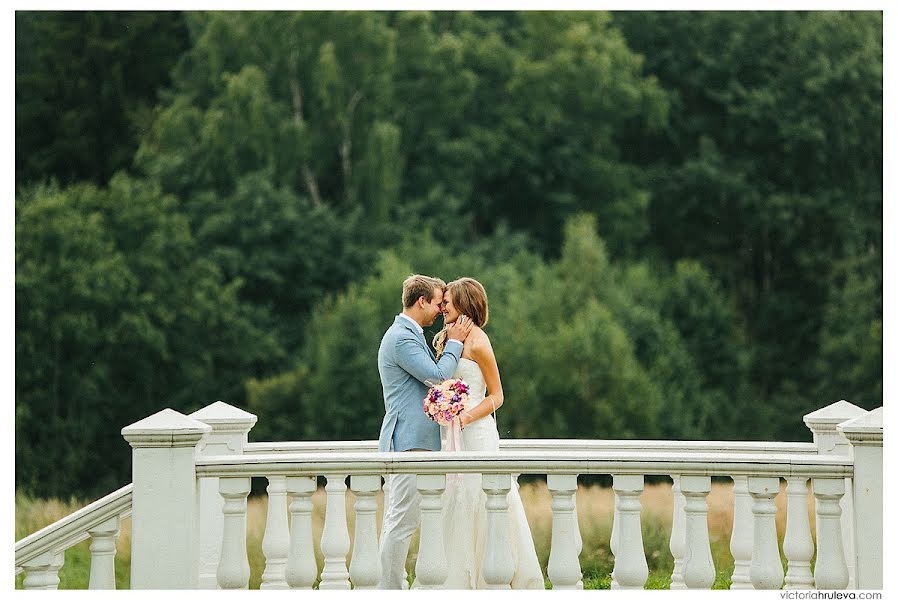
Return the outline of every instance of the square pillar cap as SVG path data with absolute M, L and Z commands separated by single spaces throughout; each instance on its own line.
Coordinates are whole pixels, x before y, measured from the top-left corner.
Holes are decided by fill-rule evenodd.
M 837 430 L 841 433 L 854 445 L 862 445 L 866 443 L 871 443 L 877 445 L 882 445 L 883 437 L 883 406 L 869 412 L 854 419 L 841 423 L 837 426 Z
M 844 400 L 841 400 L 837 402 L 817 410 L 804 416 L 803 419 L 808 428 L 813 432 L 831 431 L 835 433 L 837 424 L 868 414 L 866 410 Z
M 222 401 L 218 401 L 190 414 L 190 418 L 200 421 L 210 426 L 215 433 L 223 432 L 234 433 L 248 433 L 258 420 L 257 416 Z
M 169 408 L 167 408 L 123 428 L 120 433 L 132 447 L 172 447 L 195 446 L 213 430 L 210 426 Z

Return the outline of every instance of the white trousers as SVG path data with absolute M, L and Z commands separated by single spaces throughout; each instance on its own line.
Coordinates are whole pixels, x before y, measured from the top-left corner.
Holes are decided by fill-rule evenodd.
M 416 487 L 416 474 L 395 474 L 388 476 L 387 502 L 385 508 L 380 543 L 381 579 L 378 589 L 402 589 L 405 578 L 405 566 L 408 555 L 411 537 L 415 530 L 420 526 L 421 516 L 421 498 Z

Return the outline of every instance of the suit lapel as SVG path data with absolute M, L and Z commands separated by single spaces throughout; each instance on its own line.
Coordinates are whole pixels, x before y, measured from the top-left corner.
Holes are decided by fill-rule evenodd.
M 436 362 L 436 358 L 433 352 L 427 343 L 423 331 L 420 331 L 415 327 L 405 318 L 397 315 L 395 322 L 403 326 L 413 332 L 422 344 L 428 351 L 433 360 Z
M 423 332 L 419 335 L 422 340 L 430 355 L 435 362 L 436 362 L 436 358 L 433 351 L 430 346 L 426 343 L 426 339 L 424 337 Z

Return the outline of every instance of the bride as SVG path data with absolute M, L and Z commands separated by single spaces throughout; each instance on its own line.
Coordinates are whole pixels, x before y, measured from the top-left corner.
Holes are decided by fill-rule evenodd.
M 488 321 L 488 306 L 486 292 L 478 281 L 465 277 L 449 283 L 444 294 L 442 310 L 446 328 L 463 314 L 471 319 L 475 325 L 464 344 L 464 349 L 453 377 L 465 379 L 469 386 L 469 399 L 465 409 L 458 417 L 461 427 L 462 450 L 483 452 L 499 452 L 499 438 L 494 411 L 502 406 L 504 398 L 496 359 L 488 337 L 482 328 Z M 460 477 L 455 485 L 448 487 L 444 495 L 443 510 L 445 545 L 449 571 L 445 585 L 446 589 L 482 589 L 486 587 L 481 571 L 486 539 L 486 494 L 481 490 L 481 474 L 465 474 Z M 517 486 L 513 484 L 508 495 L 509 538 L 515 571 L 511 583 L 512 589 L 544 589 L 544 581 Z M 439 357 L 448 337 L 445 329 L 435 336 L 433 343 Z M 441 427 L 442 449 L 447 449 L 447 427 Z

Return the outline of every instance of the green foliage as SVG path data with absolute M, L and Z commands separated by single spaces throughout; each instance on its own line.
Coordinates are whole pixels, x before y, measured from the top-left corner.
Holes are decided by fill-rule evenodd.
M 837 399 L 846 399 L 869 410 L 882 405 L 883 334 L 882 307 L 882 256 L 872 252 L 852 259 L 835 267 L 831 287 L 831 294 L 825 309 L 820 352 L 818 393 Z
M 52 177 L 65 182 L 88 180 L 103 185 L 116 170 L 128 168 L 140 138 L 149 126 L 158 89 L 168 84 L 168 72 L 187 45 L 187 33 L 181 14 L 169 12 L 123 12 L 101 11 L 38 12 L 16 11 L 16 73 L 16 186 Z
M 16 483 L 37 493 L 106 491 L 126 480 L 130 452 L 116 431 L 166 406 L 188 411 L 218 399 L 248 407 L 261 418 L 252 436 L 271 439 L 372 438 L 383 411 L 375 358 L 380 337 L 398 309 L 399 284 L 410 272 L 476 277 L 488 288 L 493 309 L 488 329 L 499 361 L 507 403 L 498 416 L 503 436 L 808 439 L 801 415 L 841 398 L 870 409 L 882 403 L 882 18 L 880 12 L 525 12 L 217 11 L 177 13 L 16 13 Z M 88 468 L 96 452 L 109 457 L 109 472 Z
M 267 426 L 255 434 L 291 439 L 373 439 L 379 430 L 384 408 L 375 361 L 381 337 L 399 309 L 399 283 L 412 272 L 435 273 L 449 280 L 464 274 L 478 278 L 486 287 L 492 308 L 487 328 L 498 359 L 506 400 L 497 418 L 503 435 L 515 437 L 567 437 L 594 438 L 609 434 L 619 438 L 698 437 L 716 420 L 718 391 L 707 387 L 677 327 L 652 304 L 641 302 L 604 256 L 604 244 L 596 234 L 594 218 L 586 216 L 568 221 L 563 253 L 557 262 L 547 262 L 517 245 L 513 237 L 493 257 L 470 249 L 451 253 L 431 237 L 408 237 L 395 251 L 383 253 L 374 274 L 317 306 L 306 329 L 304 351 L 296 367 L 286 374 L 249 384 L 249 406 Z M 710 331 L 722 324 L 695 311 L 691 322 Z M 704 273 L 705 301 L 720 306 L 713 284 Z
M 751 342 L 752 422 L 760 418 L 778 423 L 766 435 L 806 435 L 799 416 L 834 399 L 833 392 L 817 395 L 819 372 L 838 369 L 837 364 L 818 365 L 825 327 L 824 316 L 836 265 L 882 245 L 882 14 L 878 12 L 689 12 L 627 12 L 614 15 L 632 49 L 645 56 L 645 67 L 671 94 L 670 122 L 664 131 L 624 145 L 642 157 L 650 175 L 652 198 L 649 210 L 652 243 L 671 261 L 686 258 L 698 261 L 722 282 L 725 292 L 733 298 L 745 338 Z M 878 385 L 871 371 L 866 391 L 850 390 L 857 395 L 851 401 L 877 402 L 868 395 Z M 877 315 L 868 313 L 859 330 L 875 329 Z
M 237 300 L 239 281 L 225 282 L 219 269 L 209 260 L 196 255 L 196 244 L 174 198 L 161 193 L 157 185 L 117 174 L 104 191 L 88 184 L 62 190 L 38 188 L 16 205 L 16 483 L 25 489 L 57 494 L 75 490 L 108 491 L 125 483 L 130 469 L 127 447 L 113 423 L 126 425 L 168 406 L 183 411 L 191 411 L 217 400 L 240 402 L 245 374 L 262 368 L 282 352 L 271 336 L 255 327 L 250 311 Z M 104 456 L 104 469 L 95 469 L 95 456 Z

